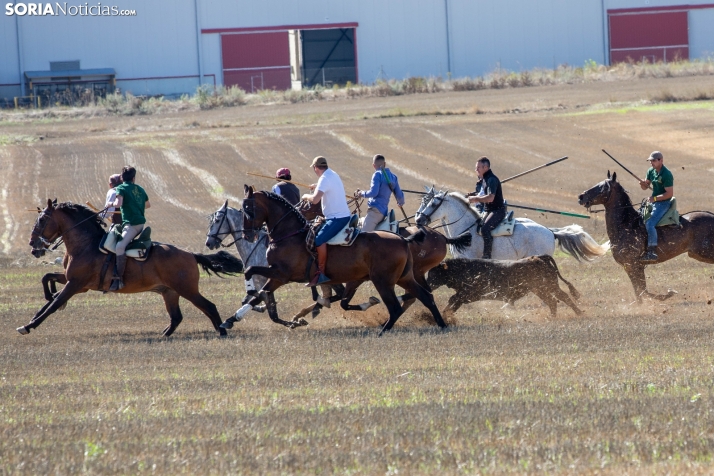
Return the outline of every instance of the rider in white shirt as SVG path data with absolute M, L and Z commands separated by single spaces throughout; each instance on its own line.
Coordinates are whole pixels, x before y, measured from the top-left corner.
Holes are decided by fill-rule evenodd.
M 350 211 L 347 205 L 345 190 L 339 175 L 329 168 L 324 157 L 318 156 L 313 161 L 311 166 L 319 178 L 318 182 L 310 187 L 314 192 L 310 194 L 304 194 L 301 198 L 315 205 L 319 200 L 322 206 L 322 210 L 326 220 L 316 235 L 315 242 L 318 256 L 317 261 L 317 270 L 308 286 L 314 286 L 330 280 L 325 274 L 327 254 L 327 242 L 349 223 Z

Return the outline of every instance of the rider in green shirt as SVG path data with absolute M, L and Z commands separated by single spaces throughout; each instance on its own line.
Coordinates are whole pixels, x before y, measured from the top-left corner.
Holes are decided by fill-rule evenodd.
M 122 218 L 122 239 L 116 244 L 116 263 L 114 275 L 109 290 L 116 291 L 124 288 L 123 277 L 127 258 L 125 254 L 126 248 L 131 241 L 142 232 L 146 221 L 144 214 L 146 208 L 151 208 L 148 196 L 142 187 L 135 184 L 136 168 L 126 165 L 122 170 L 122 184 L 116 187 L 116 199 L 113 206 L 120 207 Z
M 648 159 L 651 166 L 647 172 L 646 178 L 640 182 L 641 189 L 646 190 L 651 183 L 653 189 L 652 196 L 647 199 L 652 205 L 652 212 L 649 218 L 645 224 L 648 235 L 648 249 L 645 255 L 640 258 L 640 261 L 647 263 L 655 263 L 658 259 L 656 252 L 658 242 L 656 226 L 669 209 L 671 204 L 670 200 L 673 196 L 673 176 L 670 170 L 663 165 L 663 157 L 662 153 L 658 151 L 653 151 Z

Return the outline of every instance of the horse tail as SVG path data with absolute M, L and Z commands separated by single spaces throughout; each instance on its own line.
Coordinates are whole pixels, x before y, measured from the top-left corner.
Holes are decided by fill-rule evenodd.
M 568 287 L 570 293 L 576 301 L 580 299 L 581 295 L 577 289 L 568 281 L 562 276 L 553 257 L 549 255 L 543 255 L 539 257 L 540 259 L 547 262 L 555 271 L 559 279 L 563 281 Z
M 426 233 L 421 229 L 420 228 L 417 232 L 403 239 L 408 243 L 414 242 L 419 244 L 423 243 L 426 237 Z
M 460 253 L 462 252 L 467 248 L 471 246 L 472 242 L 472 237 L 471 232 L 467 231 L 454 238 L 446 238 L 446 242 L 448 245 L 452 245 L 455 250 Z
M 610 248 L 610 241 L 606 242 L 600 245 L 579 225 L 572 225 L 560 228 L 549 228 L 557 240 L 561 250 L 570 255 L 579 261 L 583 259 L 587 261 L 591 261 L 598 257 L 603 256 Z
M 197 253 L 192 253 L 198 264 L 202 267 L 204 271 L 210 275 L 212 271 L 217 276 L 222 277 L 221 274 L 232 275 L 243 272 L 243 262 L 226 251 L 220 251 L 216 253 L 208 255 Z

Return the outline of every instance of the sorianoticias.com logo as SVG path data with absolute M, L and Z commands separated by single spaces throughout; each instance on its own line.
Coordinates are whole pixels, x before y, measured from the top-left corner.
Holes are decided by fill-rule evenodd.
M 70 5 L 66 2 L 62 3 L 58 2 L 52 3 L 49 2 L 45 3 L 6 3 L 5 8 L 6 17 L 14 15 L 21 16 L 126 16 L 136 16 L 136 10 L 131 10 L 121 9 L 116 6 L 103 5 L 100 3 L 90 5 L 88 2 L 78 5 Z

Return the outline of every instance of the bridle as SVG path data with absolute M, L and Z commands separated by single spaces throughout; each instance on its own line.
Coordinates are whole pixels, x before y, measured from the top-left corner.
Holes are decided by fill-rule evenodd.
M 426 201 L 426 203 L 435 202 L 438 198 L 438 202 L 428 214 L 424 212 L 416 212 L 426 217 L 431 223 L 431 217 L 442 204 L 445 200 L 448 192 L 444 192 L 443 196 L 439 197 L 437 195 L 439 194 L 426 195 L 422 198 L 422 202 Z M 450 223 L 443 223 L 440 225 L 431 228 L 436 229 L 449 226 L 454 224 L 458 222 L 466 216 L 466 211 L 458 218 L 454 221 Z M 478 223 L 481 219 L 478 216 L 474 225 Z
M 225 233 L 221 233 L 221 230 L 227 218 L 227 209 L 218 211 L 210 216 L 209 228 L 206 237 L 216 239 L 222 247 L 226 248 L 230 247 L 238 241 L 244 238 L 242 230 L 233 230 L 230 220 L 228 223 L 229 232 Z M 221 211 L 223 211 L 223 215 L 221 216 L 221 220 L 215 233 L 211 233 L 211 230 L 216 221 L 216 217 L 220 214 Z M 221 235 L 226 236 L 228 233 L 234 237 L 234 241 L 227 245 L 222 243 L 223 239 Z M 236 239 L 235 237 L 237 232 L 241 232 Z
M 37 240 L 32 240 L 35 244 L 38 240 L 45 246 L 42 248 L 35 248 L 34 243 L 31 252 L 40 251 L 45 251 L 49 248 L 50 251 L 55 251 L 63 242 L 63 235 L 85 222 L 106 211 L 109 207 L 104 208 L 82 220 L 77 223 L 63 232 L 62 233 L 58 233 L 56 237 L 50 240 L 44 237 L 44 230 L 52 218 L 55 209 L 54 207 L 48 211 L 46 210 L 43 211 L 31 233 L 31 236 L 37 236 Z M 46 218 L 42 227 L 37 233 L 35 229 L 44 216 Z
M 254 224 L 255 216 L 255 198 L 245 198 L 243 201 L 243 210 L 244 214 L 250 221 L 250 227 L 246 228 L 244 225 L 243 235 L 248 230 L 254 233 L 258 232 L 261 228 L 256 228 Z M 285 213 L 274 225 L 272 231 L 268 230 L 268 234 L 274 234 L 279 224 L 288 216 L 292 213 L 301 213 L 293 207 L 293 209 L 288 209 Z M 306 227 L 303 227 L 280 238 L 276 239 L 271 238 L 270 244 L 274 244 L 305 231 Z

